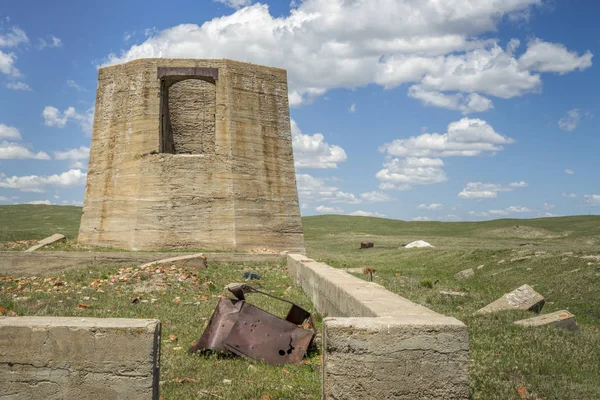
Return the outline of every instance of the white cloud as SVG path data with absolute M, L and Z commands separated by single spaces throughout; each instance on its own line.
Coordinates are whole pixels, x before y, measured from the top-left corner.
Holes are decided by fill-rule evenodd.
M 562 193 L 562 196 L 566 198 L 577 198 L 578 196 L 574 193 Z
M 349 111 L 349 112 L 354 113 L 355 113 L 357 108 L 356 109 L 356 104 L 354 103 L 350 106 Z
M 308 174 L 297 174 L 296 176 L 299 196 L 302 203 L 324 202 L 339 203 L 358 204 L 362 202 L 362 200 L 352 193 L 347 193 L 342 191 L 337 187 L 330 184 L 329 182 L 333 180 L 329 178 L 320 178 L 314 177 Z
M 408 95 L 421 101 L 424 105 L 444 108 L 459 111 L 465 114 L 476 112 L 483 112 L 493 108 L 493 104 L 491 100 L 476 93 L 471 93 L 467 95 L 463 93 L 446 94 L 436 90 L 426 90 L 420 85 L 412 85 L 408 91 Z
M 55 152 L 54 154 L 56 160 L 69 160 L 71 168 L 75 168 L 82 169 L 87 167 L 81 160 L 87 160 L 89 157 L 90 148 L 84 146 L 80 146 L 82 147 L 70 149 L 62 152 Z
M 589 50 L 584 54 L 580 56 L 575 52 L 568 50 L 563 44 L 545 42 L 539 39 L 535 39 L 528 44 L 528 49 L 519 59 L 519 66 L 524 69 L 543 72 L 551 72 L 563 74 L 577 70 L 583 70 L 592 66 L 592 54 Z
M 420 204 L 418 207 L 418 209 L 426 210 L 430 211 L 434 211 L 443 209 L 443 205 L 438 203 L 434 203 L 429 205 L 425 204 Z
M 16 61 L 17 57 L 14 53 L 5 53 L 2 51 L 0 51 L 0 73 L 17 77 L 20 76 L 20 72 L 14 65 Z
M 486 212 L 481 212 L 471 211 L 470 210 L 469 215 L 476 217 L 487 217 L 490 215 Z
M 50 106 L 46 106 L 43 111 L 42 114 L 44 118 L 44 125 L 59 128 L 64 128 L 69 121 L 74 121 L 79 124 L 83 132 L 91 137 L 94 115 L 94 110 L 90 109 L 83 114 L 77 112 L 74 107 L 68 107 L 62 114 L 56 107 Z
M 22 140 L 22 137 L 18 129 L 14 127 L 8 126 L 4 124 L 0 123 L 0 139 L 21 140 Z
M 10 142 L 6 141 L 0 141 L 0 159 L 28 159 L 49 160 L 50 156 L 46 153 L 41 151 L 36 153 L 33 152 L 19 143 Z
M 568 131 L 572 131 L 576 129 L 582 117 L 579 108 L 570 110 L 559 120 L 558 125 L 561 130 Z
M 281 17 L 272 15 L 267 5 L 255 4 L 201 24 L 182 24 L 154 33 L 143 43 L 133 45 L 118 55 L 110 54 L 104 64 L 113 64 L 148 57 L 199 58 L 229 58 L 288 69 L 290 104 L 297 105 L 335 88 L 355 88 L 374 83 L 390 88 L 406 83 L 418 84 L 426 93 L 434 93 L 437 99 L 429 104 L 436 105 L 443 94 L 449 96 L 451 106 L 467 112 L 489 108 L 492 102 L 483 95 L 508 98 L 539 90 L 542 81 L 539 72 L 566 72 L 587 68 L 591 63 L 591 53 L 578 54 L 556 44 L 535 40 L 529 42 L 527 51 L 519 59 L 515 54 L 519 42 L 513 39 L 504 50 L 495 39 L 480 39 L 494 33 L 505 16 L 527 15 L 531 7 L 541 4 L 541 0 L 501 0 L 405 1 L 378 0 L 362 1 L 336 0 L 305 0 L 292 2 L 290 16 Z M 249 5 L 250 0 L 221 0 L 235 8 Z
M 529 213 L 534 211 L 536 210 L 532 210 L 526 207 L 518 206 L 511 206 L 507 208 L 506 207 L 506 211 L 510 213 Z
M 518 206 L 511 206 L 504 209 L 493 209 L 486 212 L 482 212 L 470 211 L 469 215 L 476 217 L 501 217 L 516 213 L 531 213 L 535 211 L 526 207 Z
M 393 158 L 389 158 L 384 164 L 384 169 L 380 170 L 375 176 L 381 181 L 379 188 L 383 190 L 408 190 L 412 188 L 412 185 L 424 185 L 443 182 L 447 180 L 446 174 L 442 168 L 444 164 L 442 160 L 438 158 L 420 158 L 410 157 L 405 159 Z
M 23 82 L 11 82 L 6 84 L 6 87 L 13 90 L 30 91 L 32 90 L 30 86 L 27 84 Z
M 48 40 L 44 39 L 39 39 L 39 47 L 40 49 L 49 48 L 57 48 L 62 46 L 62 42 L 61 39 L 51 34 Z
M 420 217 L 416 217 L 412 218 L 412 221 L 430 221 L 432 220 L 428 217 L 418 216 Z
M 7 202 L 12 200 L 8 197 L 4 196 L 0 196 L 0 202 Z
M 42 205 L 53 205 L 53 203 L 49 200 L 36 200 L 25 203 L 25 204 Z
M 600 194 L 593 194 L 591 195 L 584 195 L 584 201 L 586 205 L 593 206 L 600 206 Z
M 446 216 L 441 218 L 444 221 L 462 221 L 462 218 L 456 215 L 452 214 Z
M 386 193 L 378 191 L 371 191 L 373 192 L 368 192 L 360 194 L 360 198 L 365 202 L 370 203 L 384 202 L 393 200 L 393 198 L 386 194 Z
M 43 192 L 43 188 L 46 186 L 71 187 L 85 184 L 87 174 L 78 169 L 71 169 L 69 171 L 48 176 L 36 176 L 38 175 L 22 176 L 3 177 L 0 180 L 0 187 L 4 188 L 15 189 L 26 192 Z
M 563 172 L 566 174 L 571 175 L 575 174 L 575 171 L 570 169 L 567 169 Z
M 252 4 L 252 0 L 212 0 L 226 5 L 232 8 L 237 9 L 248 6 Z
M 387 215 L 376 212 L 369 212 L 361 210 L 358 210 L 353 212 L 348 214 L 348 215 L 355 216 L 374 217 L 385 218 L 386 216 Z
M 340 208 L 328 207 L 322 205 L 317 207 L 316 206 L 315 210 L 320 213 L 342 213 L 345 211 L 344 210 Z
M 392 156 L 405 157 L 440 157 L 463 156 L 477 156 L 487 152 L 492 153 L 503 150 L 502 145 L 515 143 L 514 139 L 503 136 L 495 131 L 485 120 L 463 118 L 458 121 L 448 124 L 447 133 L 442 134 L 434 133 L 426 133 L 407 139 L 397 139 L 381 146 L 380 150 Z
M 347 155 L 342 147 L 335 145 L 329 145 L 325 140 L 323 135 L 319 133 L 313 135 L 303 134 L 296 123 L 292 118 L 291 123 L 292 138 L 294 153 L 295 164 L 296 168 L 309 168 L 322 169 L 337 168 L 337 164 L 347 160 Z
M 71 80 L 67 80 L 67 86 L 72 88 L 78 91 L 83 92 L 87 92 L 87 89 L 77 84 L 75 81 Z
M 23 30 L 17 27 L 13 27 L 8 33 L 4 33 L 0 34 L 0 47 L 16 47 L 22 44 L 28 43 L 29 39 L 26 34 Z
M 543 205 L 546 210 L 549 210 L 555 208 L 555 205 L 551 204 L 547 202 L 546 201 Z
M 495 216 L 505 216 L 509 214 L 509 211 L 501 209 L 498 209 L 494 210 L 489 210 L 487 214 Z
M 463 190 L 457 196 L 464 199 L 487 199 L 496 198 L 499 192 L 507 192 L 515 190 L 517 188 L 523 188 L 529 185 L 525 182 L 514 182 L 507 185 L 476 182 L 469 182 Z

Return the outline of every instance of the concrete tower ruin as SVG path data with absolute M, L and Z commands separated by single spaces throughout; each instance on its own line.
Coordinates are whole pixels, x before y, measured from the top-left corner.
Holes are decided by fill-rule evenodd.
M 294 166 L 289 114 L 286 70 L 225 60 L 167 59 L 142 59 L 100 69 L 91 148 L 82 220 L 78 240 L 84 244 L 136 250 L 149 250 L 187 248 L 213 250 L 250 250 L 264 247 L 277 250 L 304 251 L 304 244 Z

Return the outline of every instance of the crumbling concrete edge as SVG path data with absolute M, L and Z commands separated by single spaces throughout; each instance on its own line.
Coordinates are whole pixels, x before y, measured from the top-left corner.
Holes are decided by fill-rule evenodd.
M 390 292 L 380 285 L 360 279 L 340 270 L 297 254 L 289 254 L 287 262 L 287 271 L 297 285 L 301 286 L 320 314 L 326 317 L 323 322 L 323 336 L 322 399 L 363 398 L 457 399 L 465 400 L 469 398 L 469 339 L 467 327 L 457 319 L 442 315 Z

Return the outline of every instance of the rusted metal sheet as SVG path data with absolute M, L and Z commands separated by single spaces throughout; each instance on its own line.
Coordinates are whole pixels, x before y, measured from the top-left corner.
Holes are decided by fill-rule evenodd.
M 190 349 L 190 353 L 208 349 L 222 351 L 229 351 L 235 354 L 262 361 L 272 365 L 300 363 L 316 334 L 316 329 L 311 314 L 293 303 L 258 290 L 248 285 L 242 284 L 227 287 L 238 299 L 220 298 L 207 327 L 200 338 Z M 246 293 L 259 293 L 289 303 L 291 307 L 285 319 L 280 318 L 261 309 L 249 303 L 245 299 Z M 298 326 L 307 323 L 310 330 Z
M 217 81 L 219 73 L 218 68 L 192 67 L 187 68 L 185 67 L 157 67 L 157 78 L 161 79 L 166 76 L 184 76 L 207 77 L 212 78 Z

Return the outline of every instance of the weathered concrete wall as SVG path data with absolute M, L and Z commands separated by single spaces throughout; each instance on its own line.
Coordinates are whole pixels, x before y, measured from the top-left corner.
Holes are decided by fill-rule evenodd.
M 158 399 L 159 376 L 160 322 L 155 320 L 82 318 L 78 317 L 24 317 L 14 318 L 0 317 L 0 398 L 14 400 L 103 399 L 143 400 Z
M 316 262 L 301 255 L 288 255 L 288 272 L 311 299 L 320 314 L 325 315 L 323 338 L 323 399 L 400 399 L 413 400 L 458 399 L 465 400 L 469 398 L 469 343 L 467 326 L 454 318 L 441 315 L 390 292 L 380 285 L 362 280 L 325 264 Z
M 188 255 L 192 253 L 138 252 L 72 252 L 50 251 L 40 251 L 33 253 L 28 253 L 12 251 L 2 251 L 0 255 L 0 275 L 13 275 L 24 276 L 39 275 L 61 271 L 79 267 L 87 267 L 97 265 L 125 265 L 140 264 L 172 257 L 179 255 Z M 205 253 L 208 263 L 233 262 L 264 262 L 285 261 L 286 256 L 278 254 L 219 253 Z
M 244 250 L 266 247 L 277 250 L 304 251 L 304 246 L 293 159 L 285 70 L 226 60 L 144 59 L 100 69 L 94 125 L 83 214 L 79 237 L 81 243 L 119 248 L 148 250 L 182 248 L 221 250 L 229 249 Z M 156 77 L 158 67 L 197 67 L 218 69 L 218 78 L 212 82 L 184 80 L 170 85 L 168 101 L 174 150 L 161 153 L 161 80 Z

